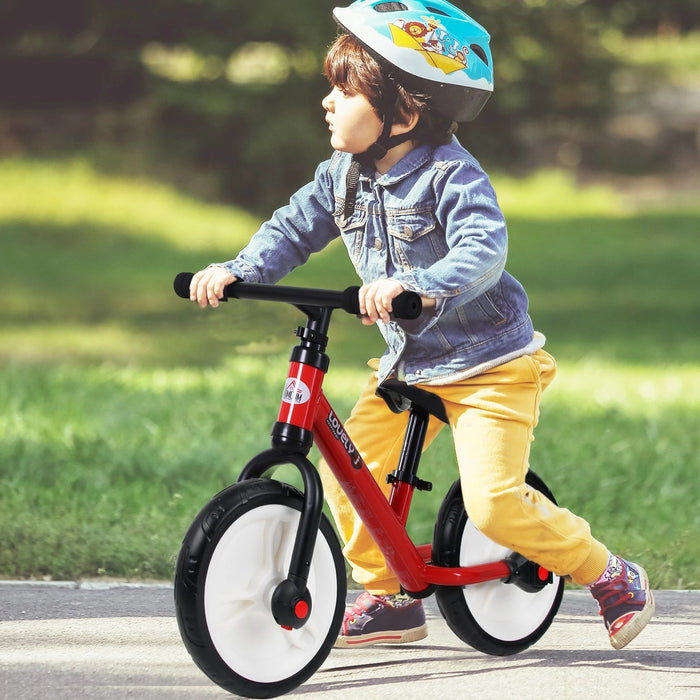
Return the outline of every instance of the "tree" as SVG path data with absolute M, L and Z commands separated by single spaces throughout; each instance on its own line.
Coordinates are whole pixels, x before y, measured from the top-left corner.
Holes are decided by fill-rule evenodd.
M 6 0 L 0 8 L 0 118 L 5 128 L 23 148 L 34 148 L 38 143 L 82 146 L 93 138 L 118 138 L 124 148 L 130 140 L 155 149 L 154 154 L 218 172 L 224 195 L 266 211 L 285 200 L 289 192 L 311 175 L 313 164 L 328 154 L 327 135 L 322 127 L 319 103 L 327 88 L 320 74 L 322 58 L 336 31 L 330 12 L 334 3 L 295 3 L 288 0 L 261 0 L 256 4 L 234 0 L 148 0 Z M 611 21 L 622 23 L 652 22 L 654 3 L 643 2 L 632 20 L 629 11 L 611 12 L 611 6 L 637 7 L 638 2 L 602 0 L 474 0 L 458 3 L 491 32 L 497 90 L 485 109 L 485 116 L 465 128 L 480 158 L 509 164 L 525 155 L 533 133 L 549 124 L 556 133 L 565 130 L 569 139 L 581 124 L 594 124 L 608 109 L 609 79 L 613 65 L 600 44 L 601 31 Z M 231 57 L 264 55 L 265 50 L 282 56 L 282 70 L 272 76 L 263 72 L 255 81 L 230 80 Z M 172 62 L 177 55 L 203 67 L 183 80 L 152 69 L 143 58 L 158 52 Z M 94 127 L 107 109 L 123 126 L 110 135 Z M 666 4 L 677 18 L 683 3 L 675 0 Z M 257 64 L 248 64 L 253 75 Z

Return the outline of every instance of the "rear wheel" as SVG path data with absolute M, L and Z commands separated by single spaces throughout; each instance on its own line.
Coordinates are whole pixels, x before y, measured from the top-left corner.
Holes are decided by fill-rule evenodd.
M 440 611 L 455 634 L 477 650 L 494 655 L 510 655 L 524 650 L 540 639 L 549 627 L 560 605 L 565 583 L 563 578 L 550 574 L 552 580 L 535 592 L 526 591 L 514 584 L 498 580 L 458 587 L 441 586 L 436 589 L 436 597 Z M 507 558 L 514 552 L 485 537 L 473 524 L 465 510 L 459 480 L 453 484 L 444 501 L 435 526 L 433 550 L 436 563 L 445 566 L 469 566 Z M 544 483 L 534 472 L 530 471 L 525 481 L 555 503 L 553 496 Z
M 308 621 L 299 629 L 285 630 L 274 620 L 271 610 L 272 592 L 287 575 L 303 501 L 303 495 L 288 485 L 265 479 L 251 479 L 234 485 L 221 492 L 198 515 L 185 536 L 176 568 L 175 589 L 176 612 L 182 638 L 193 659 L 209 678 L 228 691 L 248 697 L 267 698 L 289 692 L 310 677 L 327 657 L 338 634 L 344 610 L 346 585 L 345 566 L 338 540 L 327 518 L 322 517 L 307 584 L 312 603 Z

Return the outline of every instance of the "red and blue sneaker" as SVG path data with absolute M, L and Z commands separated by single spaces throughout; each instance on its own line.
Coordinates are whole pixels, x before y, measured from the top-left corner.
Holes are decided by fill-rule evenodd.
M 345 614 L 340 634 L 335 644 L 336 648 L 348 648 L 381 644 L 399 644 L 421 640 L 427 636 L 427 627 L 422 603 L 404 594 L 382 595 L 373 595 L 366 591 L 359 595 L 354 604 Z
M 642 631 L 654 614 L 655 606 L 647 575 L 643 568 L 611 554 L 608 566 L 601 578 L 588 587 L 598 604 L 613 647 L 618 650 L 623 648 Z

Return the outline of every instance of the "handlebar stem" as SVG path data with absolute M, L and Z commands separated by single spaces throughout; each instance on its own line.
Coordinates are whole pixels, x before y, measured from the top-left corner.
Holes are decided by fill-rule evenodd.
M 271 430 L 272 447 L 280 452 L 308 454 L 313 442 L 313 421 L 314 411 L 320 396 L 323 378 L 329 367 L 329 357 L 325 352 L 328 342 L 327 333 L 333 308 L 326 307 L 309 307 L 306 311 L 308 319 L 306 326 L 297 328 L 296 334 L 302 340 L 292 349 L 288 376 L 277 420 Z

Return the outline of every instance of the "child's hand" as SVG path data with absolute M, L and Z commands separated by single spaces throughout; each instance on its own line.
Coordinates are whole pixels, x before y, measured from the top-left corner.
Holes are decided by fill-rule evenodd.
M 219 305 L 220 300 L 224 294 L 224 287 L 235 282 L 237 278 L 226 270 L 225 268 L 213 265 L 195 274 L 192 279 L 190 286 L 190 299 L 197 302 L 202 309 L 208 305 L 210 305 L 215 308 Z
M 359 292 L 359 304 L 362 317 L 362 323 L 365 325 L 370 325 L 380 320 L 386 323 L 390 322 L 390 314 L 392 310 L 392 300 L 406 289 L 397 281 L 390 279 L 381 279 L 362 286 Z

